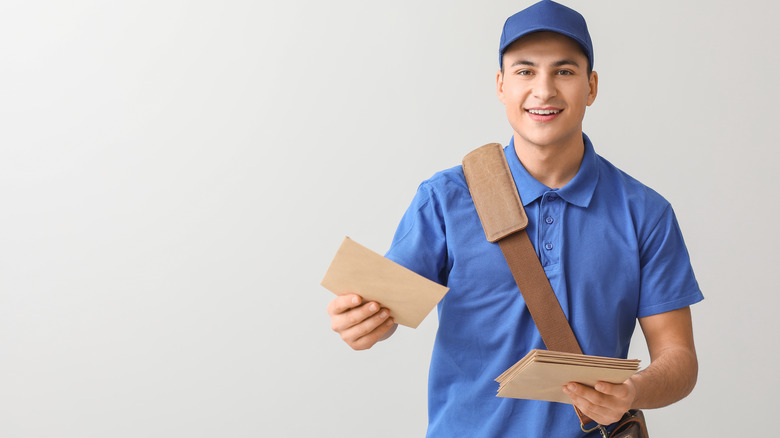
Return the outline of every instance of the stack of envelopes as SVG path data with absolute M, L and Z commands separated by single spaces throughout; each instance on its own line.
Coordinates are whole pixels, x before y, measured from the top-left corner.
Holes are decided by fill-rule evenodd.
M 593 387 L 598 380 L 613 383 L 622 383 L 638 370 L 640 361 L 635 359 L 623 359 L 541 350 L 536 349 L 529 352 L 526 356 L 495 379 L 499 383 L 498 396 L 503 397 L 551 401 L 571 404 L 569 397 L 562 392 L 562 387 L 570 382 L 577 382 Z

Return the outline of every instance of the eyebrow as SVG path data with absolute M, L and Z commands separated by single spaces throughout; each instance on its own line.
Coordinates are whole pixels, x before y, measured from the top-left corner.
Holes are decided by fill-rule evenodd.
M 555 62 L 551 65 L 554 67 L 558 67 L 567 65 L 571 65 L 577 67 L 581 66 L 575 61 L 571 59 L 564 59 Z M 514 67 L 518 65 L 523 65 L 535 67 L 536 65 L 534 62 L 526 60 L 520 59 L 512 63 L 510 67 Z

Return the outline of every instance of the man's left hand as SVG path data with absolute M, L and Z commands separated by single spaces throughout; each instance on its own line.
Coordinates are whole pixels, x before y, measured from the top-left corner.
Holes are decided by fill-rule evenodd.
M 623 384 L 615 384 L 604 382 L 598 382 L 594 388 L 577 383 L 571 382 L 563 387 L 563 392 L 567 394 L 577 408 L 583 413 L 601 425 L 608 425 L 618 421 L 631 407 L 636 397 L 636 388 L 629 378 Z

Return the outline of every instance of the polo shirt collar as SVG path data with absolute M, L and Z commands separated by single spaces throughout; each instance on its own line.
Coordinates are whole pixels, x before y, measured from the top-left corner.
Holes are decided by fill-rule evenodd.
M 591 200 L 598 181 L 598 161 L 592 144 L 588 137 L 583 133 L 583 138 L 585 149 L 583 159 L 579 169 L 574 178 L 563 187 L 555 191 L 563 200 L 580 207 L 587 207 Z M 505 151 L 506 157 L 519 194 L 524 206 L 534 202 L 546 193 L 553 190 L 537 180 L 527 171 L 519 160 L 516 154 L 513 137 Z

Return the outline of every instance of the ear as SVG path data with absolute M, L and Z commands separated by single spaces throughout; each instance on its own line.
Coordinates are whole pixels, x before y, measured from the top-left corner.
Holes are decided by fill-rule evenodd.
M 587 99 L 587 106 L 589 106 L 594 102 L 597 95 L 598 87 L 598 75 L 596 71 L 592 71 L 589 80 L 589 91 Z
M 499 99 L 502 103 L 506 103 L 504 102 L 503 81 L 503 75 L 500 69 L 497 73 L 496 80 L 496 89 L 497 95 Z

